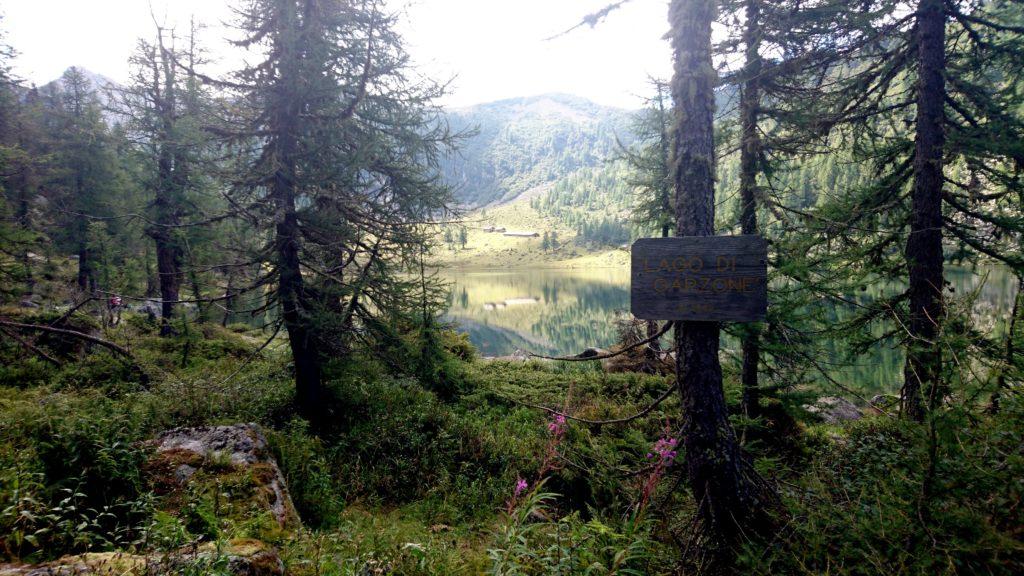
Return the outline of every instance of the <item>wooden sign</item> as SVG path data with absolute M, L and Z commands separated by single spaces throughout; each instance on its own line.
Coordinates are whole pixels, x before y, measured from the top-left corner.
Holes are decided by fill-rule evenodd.
M 767 243 L 760 235 L 654 238 L 639 239 L 633 244 L 631 254 L 631 312 L 637 318 L 653 320 L 675 320 L 749 322 L 764 320 L 767 308 Z

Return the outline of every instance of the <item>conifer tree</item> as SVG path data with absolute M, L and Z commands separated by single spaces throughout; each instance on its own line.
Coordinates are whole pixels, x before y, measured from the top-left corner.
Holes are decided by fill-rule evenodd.
M 720 326 L 715 322 L 686 321 L 677 323 L 675 334 L 676 368 L 683 412 L 683 436 L 689 484 L 698 507 L 698 515 L 708 536 L 707 545 L 721 561 L 744 532 L 753 533 L 767 526 L 770 491 L 751 473 L 728 419 L 719 356 Z M 674 103 L 672 141 L 672 176 L 676 194 L 676 234 L 680 236 L 710 236 L 715 234 L 715 194 L 714 89 L 718 76 L 712 64 L 711 31 L 716 11 L 716 2 L 709 0 L 673 0 L 670 7 L 670 35 L 674 56 L 674 74 L 670 88 Z
M 381 2 L 348 3 L 337 0 L 255 0 L 241 12 L 240 25 L 246 36 L 237 43 L 262 57 L 234 74 L 224 85 L 237 94 L 237 101 L 248 104 L 233 124 L 220 130 L 234 146 L 251 148 L 241 156 L 251 159 L 235 177 L 233 200 L 241 215 L 252 221 L 268 243 L 258 256 L 267 264 L 255 284 L 276 286 L 274 300 L 289 337 L 294 364 L 298 408 L 315 425 L 323 423 L 326 400 L 322 383 L 324 358 L 342 358 L 354 340 L 387 347 L 397 341 L 395 330 L 422 310 L 418 283 L 402 273 L 416 271 L 421 251 L 432 235 L 429 224 L 446 215 L 451 191 L 438 181 L 437 164 L 440 149 L 453 141 L 432 100 L 442 92 L 435 84 L 412 82 L 407 72 L 408 60 L 394 26 L 394 17 L 383 13 Z
M 633 128 L 634 144 L 628 147 L 621 145 L 623 155 L 630 170 L 627 182 L 635 191 L 636 198 L 632 211 L 634 221 L 643 226 L 654 226 L 660 233 L 661 237 L 668 237 L 674 227 L 673 191 L 669 163 L 671 116 L 671 104 L 669 100 L 668 87 L 663 81 L 651 80 L 656 94 L 648 100 L 644 109 L 635 116 Z
M 1013 242 L 1024 226 L 1020 211 L 1009 205 L 1022 185 L 1015 172 L 1024 158 L 1020 144 L 1024 128 L 1019 116 L 1022 25 L 1018 6 L 1002 2 L 923 0 L 911 2 L 879 0 L 845 8 L 836 42 L 841 56 L 830 70 L 832 88 L 819 113 L 821 126 L 832 130 L 832 139 L 850 145 L 856 159 L 871 163 L 876 174 L 871 183 L 828 201 L 812 220 L 812 234 L 828 239 L 811 252 L 820 255 L 830 252 L 829 275 L 847 292 L 866 277 L 904 281 L 907 289 L 875 303 L 857 318 L 856 326 L 868 326 L 873 319 L 893 322 L 906 351 L 902 399 L 903 414 L 918 421 L 948 393 L 949 375 L 944 373 L 943 336 L 946 319 L 944 263 L 951 256 L 972 261 L 990 257 L 1018 269 L 1024 262 Z M 948 254 L 945 244 L 957 248 Z
M 30 295 L 32 288 L 31 269 L 28 253 L 34 239 L 29 219 L 29 204 L 33 186 L 33 160 L 24 137 L 29 131 L 25 123 L 26 115 L 20 102 L 18 93 L 19 83 L 12 75 L 9 62 L 14 54 L 14 50 L 2 43 L 3 39 L 0 35 L 0 259 L 0 296 L 12 297 L 18 294 L 20 286 L 25 286 L 25 293 Z
M 124 182 L 111 135 L 105 123 L 96 90 L 89 79 L 79 68 L 71 67 L 63 74 L 59 86 L 47 95 L 50 108 L 47 137 L 52 143 L 55 167 L 50 173 L 49 183 L 52 189 L 52 201 L 58 211 L 55 216 L 59 229 L 54 231 L 55 236 L 71 246 L 78 257 L 77 284 L 80 291 L 95 296 L 99 287 L 101 259 L 97 251 L 108 233 L 106 225 L 112 215 L 111 206 L 119 202 L 118 189 Z
M 723 76 L 722 84 L 738 93 L 736 109 L 723 115 L 720 147 L 738 155 L 737 183 L 739 233 L 746 235 L 765 234 L 772 249 L 780 245 L 781 236 L 794 231 L 787 211 L 792 204 L 802 207 L 802 198 L 795 191 L 791 172 L 796 161 L 823 148 L 810 116 L 812 104 L 822 89 L 821 70 L 827 70 L 837 56 L 828 46 L 833 14 L 843 9 L 834 0 L 800 1 L 730 0 L 721 3 L 720 20 L 727 34 L 716 46 L 716 57 L 723 63 L 741 62 L 737 70 Z M 767 334 L 761 322 L 730 327 L 740 337 L 742 354 L 741 373 L 743 411 L 750 417 L 758 416 L 762 384 L 758 375 L 766 353 L 787 358 L 790 378 L 800 373 L 794 347 L 801 346 L 801 324 L 806 324 L 805 311 L 792 315 L 807 299 L 799 279 L 785 293 L 772 292 Z M 784 250 L 770 256 L 771 276 L 786 275 L 788 256 Z
M 146 165 L 145 186 L 150 190 L 151 208 L 146 233 L 155 243 L 157 277 L 161 303 L 161 334 L 168 335 L 172 332 L 171 324 L 185 278 L 186 250 L 190 228 L 196 225 L 185 221 L 198 219 L 197 189 L 199 176 L 197 167 L 210 140 L 200 129 L 204 96 L 194 75 L 188 74 L 195 66 L 195 28 L 189 32 L 187 49 L 180 50 L 174 45 L 176 38 L 171 30 L 168 46 L 167 32 L 158 26 L 154 43 L 141 41 L 132 62 L 134 69 L 131 85 L 119 91 L 119 112 L 127 118 L 130 134 Z M 197 287 L 193 289 L 197 301 L 202 298 Z

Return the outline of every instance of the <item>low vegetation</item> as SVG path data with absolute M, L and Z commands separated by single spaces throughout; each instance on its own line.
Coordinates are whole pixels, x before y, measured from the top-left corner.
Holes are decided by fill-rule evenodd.
M 158 337 L 159 325 L 129 312 L 118 326 L 99 333 L 130 346 L 145 379 L 104 348 L 53 339 L 39 344 L 63 363 L 57 367 L 25 353 L 19 343 L 4 340 L 0 410 L 0 548 L 7 561 L 41 562 L 81 552 L 169 550 L 193 543 L 260 539 L 278 548 L 290 574 L 350 574 L 551 573 L 640 574 L 669 573 L 678 569 L 678 549 L 691 536 L 682 519 L 695 503 L 673 487 L 680 481 L 682 454 L 676 438 L 678 404 L 675 396 L 630 425 L 595 425 L 576 420 L 611 420 L 636 414 L 670 387 L 671 378 L 633 373 L 610 374 L 580 363 L 479 361 L 458 337 L 446 337 L 451 365 L 462 383 L 456 397 L 443 399 L 411 377 L 394 377 L 367 356 L 330 371 L 331 428 L 317 437 L 295 412 L 288 354 L 278 343 L 254 355 L 263 334 L 243 327 L 194 326 L 201 339 Z M 774 540 L 746 548 L 739 561 L 746 573 L 874 574 L 896 566 L 899 573 L 1018 573 L 1024 566 L 1021 495 L 1024 490 L 1024 403 L 1007 397 L 998 415 L 981 417 L 967 406 L 949 412 L 936 422 L 935 454 L 930 453 L 927 429 L 874 412 L 851 424 L 822 425 L 798 404 L 772 404 L 754 422 L 734 413 L 733 420 L 760 473 L 780 482 L 787 523 Z M 265 431 L 302 521 L 302 528 L 282 530 L 255 511 L 216 503 L 220 494 L 245 495 L 246 478 L 220 477 L 210 490 L 198 479 L 188 500 L 171 506 L 154 488 L 148 440 L 170 427 L 257 422 Z M 730 408 L 738 411 L 739 385 L 727 380 Z M 535 406 L 571 413 L 568 420 Z M 76 313 L 68 322 L 89 323 Z

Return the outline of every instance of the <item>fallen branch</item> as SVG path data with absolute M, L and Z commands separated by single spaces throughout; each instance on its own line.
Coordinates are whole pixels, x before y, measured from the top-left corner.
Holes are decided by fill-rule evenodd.
M 558 357 L 546 356 L 528 352 L 529 357 L 548 360 L 565 361 L 571 362 L 590 361 L 609 359 L 621 355 L 657 340 L 666 333 L 675 324 L 672 322 L 667 322 L 664 327 L 655 334 L 643 340 L 626 347 L 618 351 L 607 354 L 582 357 L 579 355 L 564 357 Z
M 670 396 L 677 387 L 677 383 L 674 382 L 663 394 L 652 403 L 639 412 L 631 416 L 617 419 L 601 420 L 592 420 L 576 417 L 555 409 L 512 399 L 513 402 L 532 408 L 542 410 L 551 414 L 563 417 L 567 419 L 586 424 L 596 426 L 627 423 L 638 419 L 645 416 L 651 412 L 659 405 Z
M 115 343 L 82 332 L 43 325 L 21 323 L 0 319 L 0 326 L 25 330 L 31 330 L 64 335 L 82 340 L 102 346 L 118 354 L 131 360 L 134 365 L 135 361 L 134 357 L 129 350 Z
M 59 367 L 63 364 L 58 360 L 47 353 L 30 342 L 21 337 L 15 332 L 4 329 L 1 332 L 15 339 L 25 347 L 45 360 Z

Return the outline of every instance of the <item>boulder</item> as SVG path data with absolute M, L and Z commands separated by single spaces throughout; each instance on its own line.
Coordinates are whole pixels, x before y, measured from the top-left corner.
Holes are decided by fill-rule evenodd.
M 862 412 L 855 404 L 845 398 L 837 397 L 821 397 L 814 404 L 803 406 L 807 411 L 815 415 L 827 424 L 837 424 L 846 421 L 859 420 L 862 416 Z
M 276 550 L 257 540 L 241 539 L 219 545 L 212 542 L 185 548 L 169 553 L 155 553 L 146 555 L 117 552 L 89 553 L 64 557 L 55 561 L 39 565 L 0 565 L 0 576 L 151 576 L 161 574 L 199 574 L 211 572 L 216 568 L 227 568 L 228 573 L 239 576 L 285 576 L 285 567 Z
M 162 309 L 160 300 L 152 299 L 148 299 L 141 302 L 128 304 L 127 308 L 132 311 L 149 316 L 156 317 L 161 315 Z
M 871 407 L 883 410 L 887 410 L 898 407 L 899 401 L 899 397 L 897 396 L 885 394 L 880 394 L 872 397 L 870 401 Z
M 288 492 L 283 476 L 269 451 L 265 437 L 257 425 L 249 423 L 224 426 L 170 429 L 151 442 L 154 453 L 147 465 L 147 470 L 154 492 L 161 497 L 161 507 L 172 515 L 196 498 L 210 496 L 220 502 L 220 508 L 227 516 L 242 519 L 261 514 L 269 514 L 281 529 L 291 529 L 300 526 L 299 518 Z M 221 502 L 223 492 L 231 495 L 227 502 Z
M 528 361 L 532 358 L 529 353 L 520 349 L 516 349 L 513 353 L 509 358 L 512 361 L 517 361 L 524 362 Z

